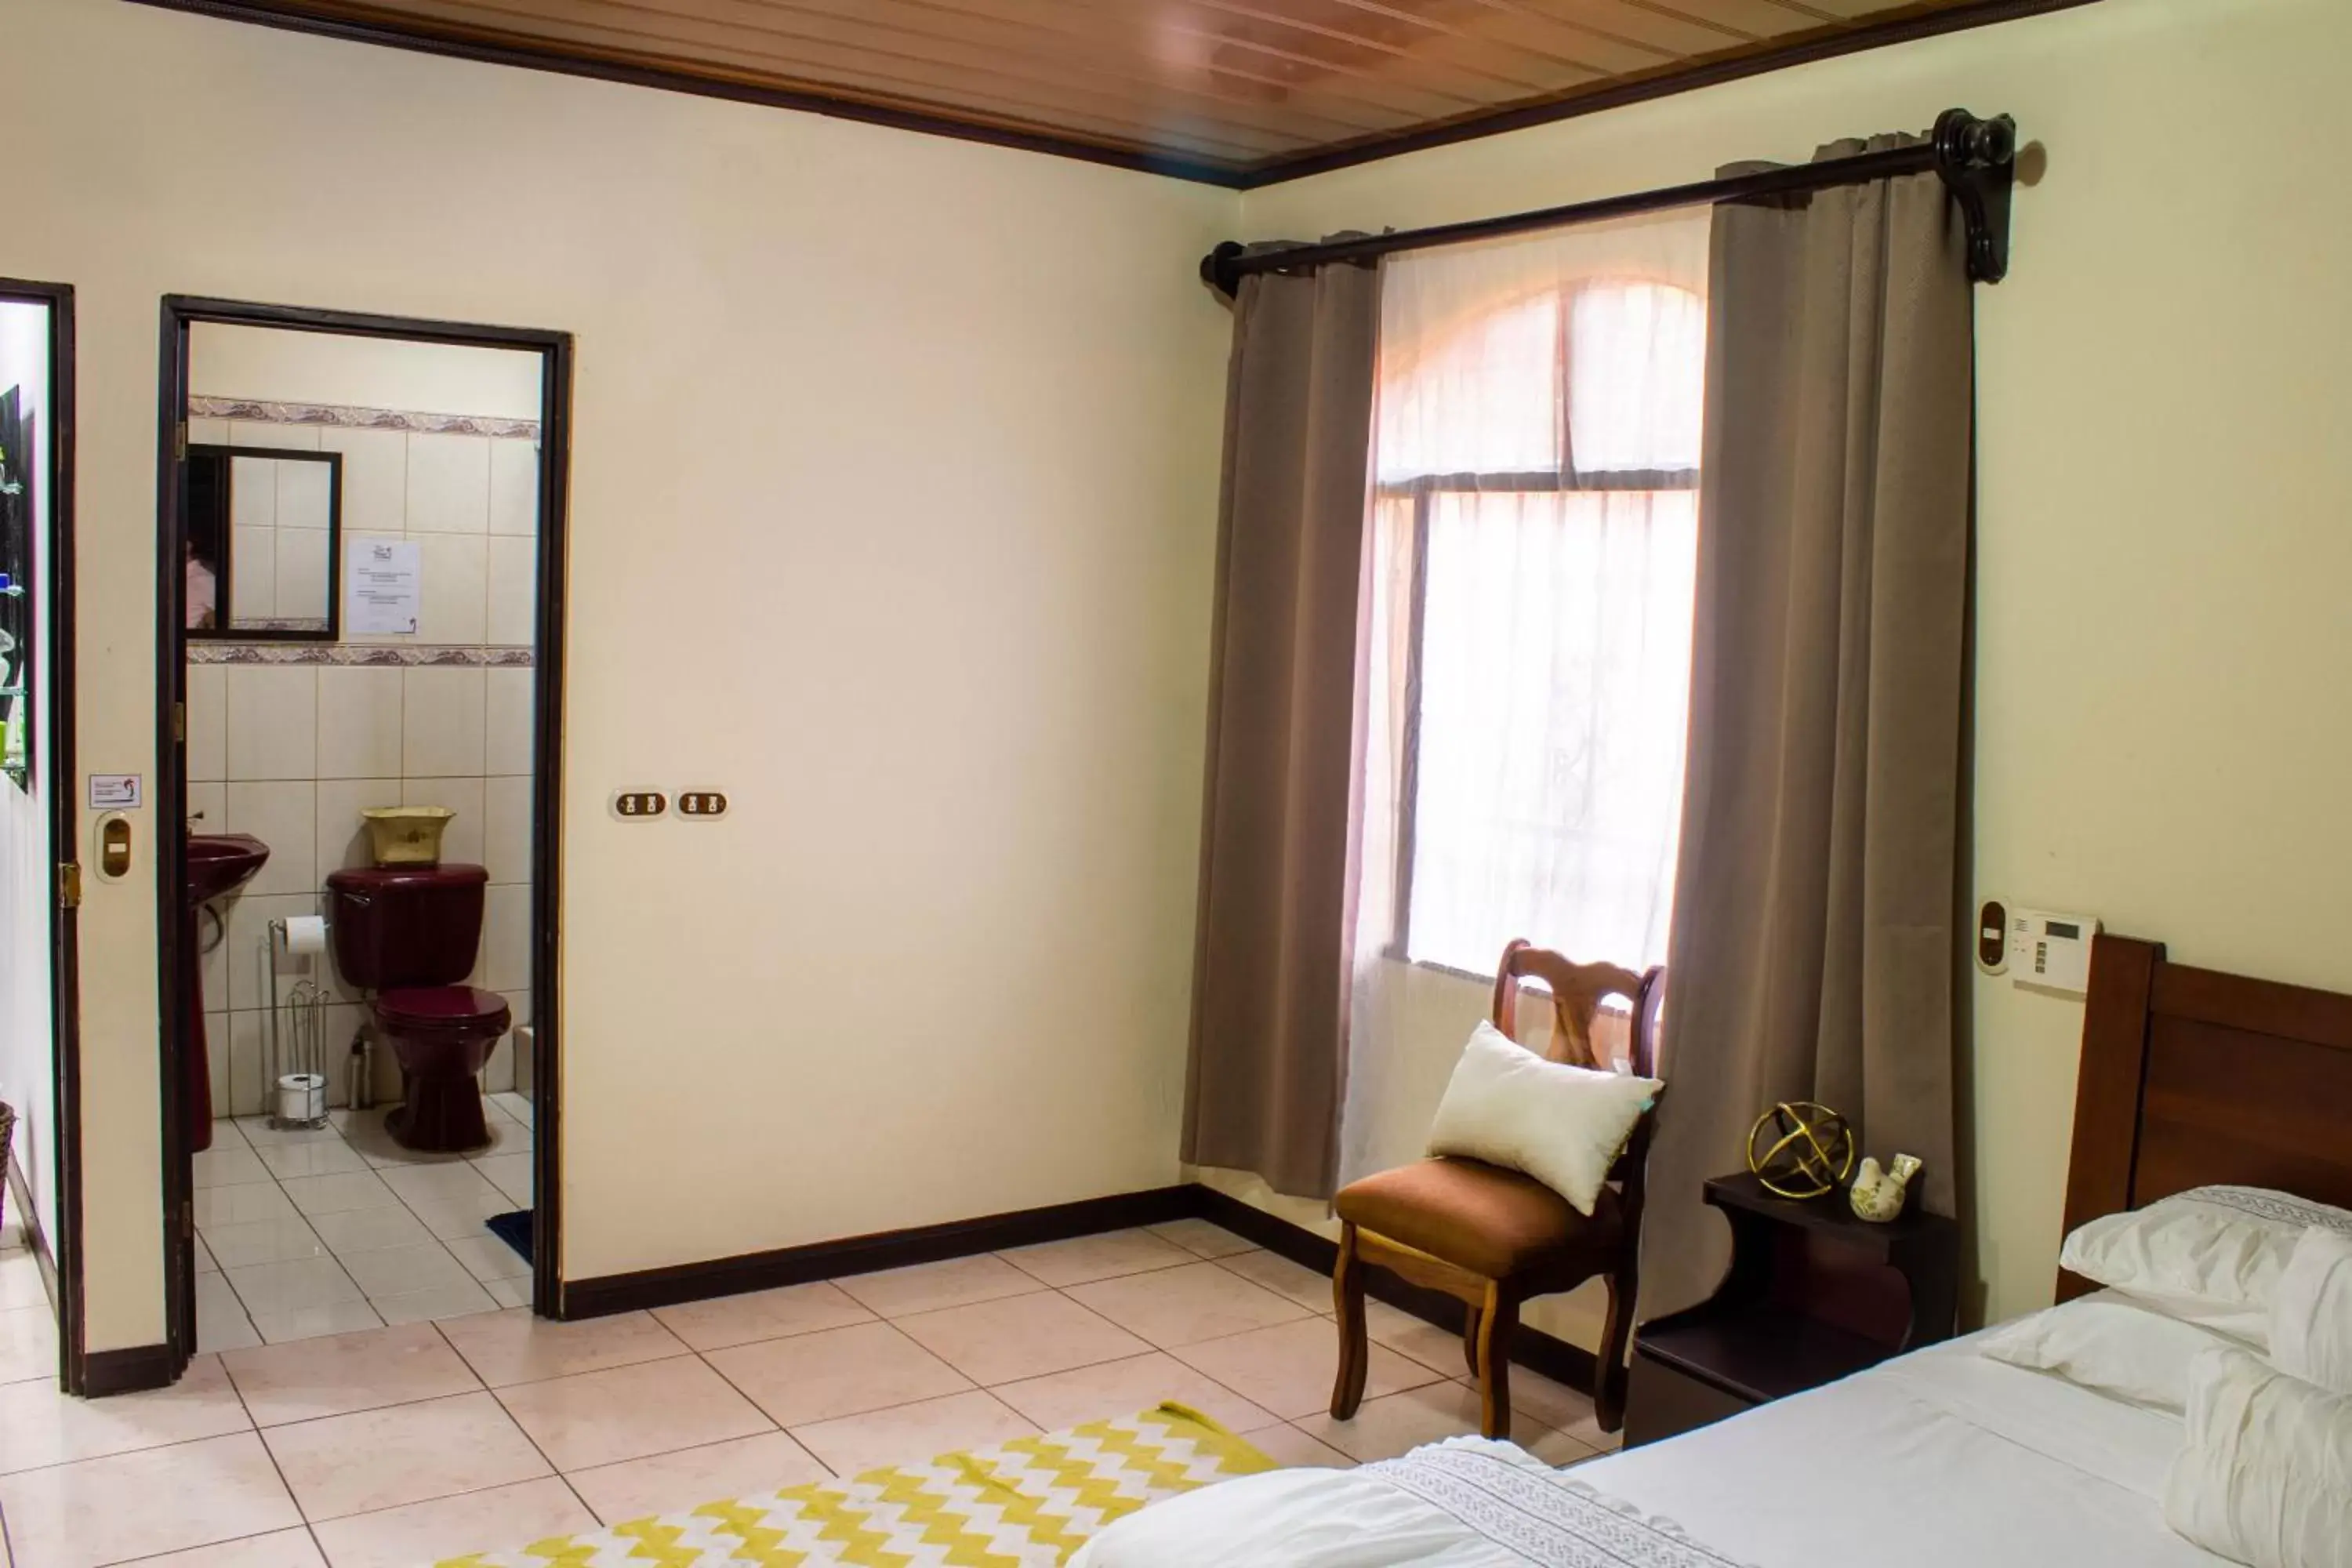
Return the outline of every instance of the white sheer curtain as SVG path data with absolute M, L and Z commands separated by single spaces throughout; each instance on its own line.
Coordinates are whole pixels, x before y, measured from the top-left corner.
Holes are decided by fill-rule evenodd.
M 1407 973 L 1414 963 L 1488 975 L 1509 938 L 1637 967 L 1664 961 L 1675 858 L 1691 642 L 1710 214 L 1704 208 L 1489 244 L 1399 255 L 1384 269 L 1375 445 L 1361 854 L 1342 1180 L 1412 1157 L 1457 1042 L 1402 1038 Z

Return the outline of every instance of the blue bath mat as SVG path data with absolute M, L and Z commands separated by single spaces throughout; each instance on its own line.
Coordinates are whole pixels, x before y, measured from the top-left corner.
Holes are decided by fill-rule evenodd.
M 488 1229 L 510 1247 L 527 1262 L 533 1261 L 533 1236 L 532 1211 L 527 1209 L 489 1216 L 485 1222 Z

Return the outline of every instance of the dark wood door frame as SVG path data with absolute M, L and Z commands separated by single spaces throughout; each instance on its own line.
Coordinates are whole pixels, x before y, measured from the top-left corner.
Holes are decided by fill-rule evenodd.
M 534 1310 L 547 1317 L 565 1315 L 561 1271 L 560 1064 L 558 1009 L 562 675 L 573 339 L 571 333 L 173 295 L 163 298 L 158 449 L 157 759 L 154 795 L 162 1026 L 163 1185 L 170 1377 L 185 1368 L 194 1340 L 192 1162 L 184 1133 L 179 1065 L 187 1047 L 178 999 L 195 954 L 182 952 L 175 912 L 185 876 L 184 842 L 185 655 L 181 458 L 185 444 L 189 327 L 203 322 L 528 352 L 541 362 L 535 675 L 531 944 L 534 1129 Z
M 46 660 L 50 699 L 47 755 L 35 761 L 47 777 L 57 896 L 52 901 L 51 963 L 56 1234 L 46 1237 L 56 1276 L 60 1382 L 68 1393 L 84 1393 L 86 1360 L 78 961 L 79 840 L 76 739 L 74 513 L 76 384 L 73 287 L 0 277 L 0 300 L 46 306 L 49 321 L 49 466 L 41 480 L 50 487 L 46 580 L 32 586 L 48 636 L 35 656 Z

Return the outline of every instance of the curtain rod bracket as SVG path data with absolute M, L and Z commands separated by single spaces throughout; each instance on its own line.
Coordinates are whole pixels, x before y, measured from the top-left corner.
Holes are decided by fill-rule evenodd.
M 1248 247 L 1241 242 L 1229 240 L 1220 243 L 1202 259 L 1200 274 L 1203 282 L 1227 300 L 1236 299 L 1242 275 L 1238 262 Z
M 2015 121 L 2006 114 L 1982 120 L 1957 107 L 1941 113 L 1933 131 L 1937 174 L 1960 208 L 1966 226 L 1968 275 L 1975 281 L 1997 284 L 2006 274 L 2009 260 L 2011 212 L 2016 151 Z

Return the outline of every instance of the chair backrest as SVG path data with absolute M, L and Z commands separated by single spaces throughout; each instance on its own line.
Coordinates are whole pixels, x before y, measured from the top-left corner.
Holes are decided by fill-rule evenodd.
M 1657 1078 L 1656 1026 L 1664 990 L 1665 970 L 1656 965 L 1641 973 L 1610 963 L 1580 964 L 1556 952 L 1536 948 L 1521 938 L 1507 944 L 1497 968 L 1492 1007 L 1494 1026 L 1514 1039 L 1522 979 L 1539 979 L 1551 991 L 1553 1028 L 1544 1054 L 1548 1059 L 1603 1070 L 1615 1070 L 1615 1064 L 1595 1047 L 1596 1025 L 1604 999 L 1621 997 L 1630 1005 L 1628 1068 L 1635 1077 Z M 1644 1194 L 1644 1173 L 1654 1117 L 1642 1117 L 1610 1176 L 1621 1184 L 1621 1196 L 1629 1222 L 1637 1226 Z

